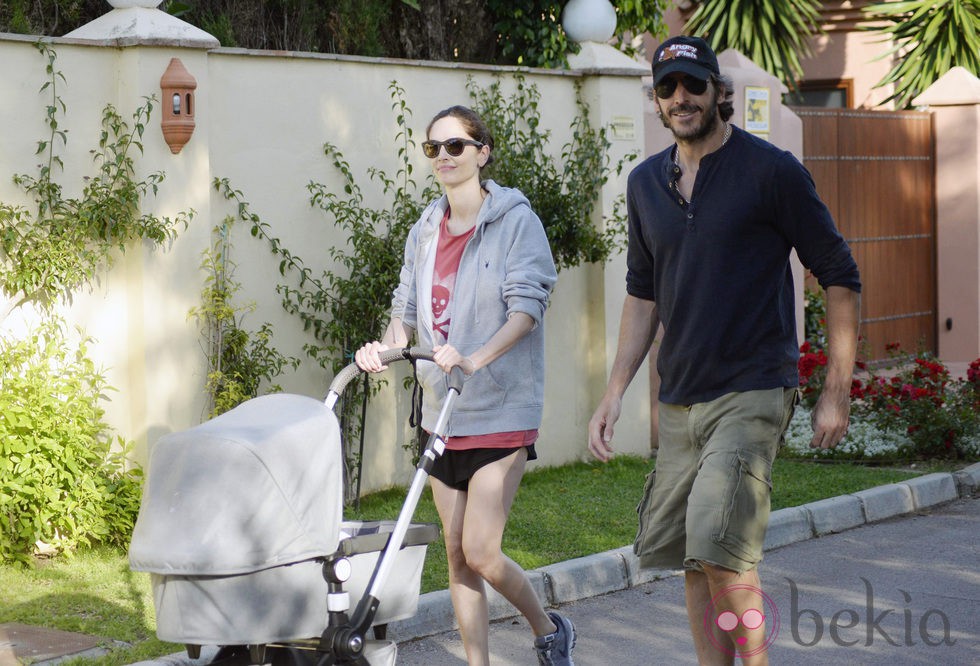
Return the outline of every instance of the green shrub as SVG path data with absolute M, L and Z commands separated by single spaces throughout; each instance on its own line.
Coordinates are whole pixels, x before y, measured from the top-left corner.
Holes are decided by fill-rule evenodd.
M 138 509 L 141 489 L 141 470 L 125 468 L 125 442 L 114 442 L 100 405 L 108 387 L 102 374 L 87 356 L 89 339 L 83 337 L 74 345 L 65 344 L 68 338 L 63 321 L 53 318 L 19 339 L 0 338 L 0 467 L 0 561 L 29 563 L 39 541 L 67 554 L 78 546 L 99 543 L 122 545 L 129 539 Z
M 47 42 L 35 45 L 45 62 L 46 80 L 39 90 L 48 98 L 44 108 L 46 133 L 37 144 L 36 159 L 40 161 L 36 175 L 15 174 L 13 180 L 33 202 L 33 209 L 0 201 L 0 323 L 22 306 L 32 305 L 43 322 L 25 335 L 0 337 L 0 561 L 30 562 L 39 541 L 69 555 L 77 546 L 95 543 L 124 544 L 131 533 L 140 500 L 140 471 L 125 468 L 126 442 L 114 441 L 100 405 L 108 388 L 102 374 L 86 356 L 92 340 L 79 330 L 76 342 L 53 310 L 92 284 L 128 249 L 160 246 L 174 241 L 181 226 L 186 227 L 194 212 L 182 212 L 172 219 L 143 213 L 142 199 L 156 194 L 165 174 L 156 171 L 137 181 L 137 159 L 154 102 L 148 97 L 127 121 L 109 103 L 103 108 L 98 145 L 92 151 L 94 171 L 82 179 L 81 196 L 69 198 L 55 175 L 64 168 L 59 150 L 68 142 L 61 118 L 68 110 L 58 91 L 65 79 L 56 66 L 57 54 Z

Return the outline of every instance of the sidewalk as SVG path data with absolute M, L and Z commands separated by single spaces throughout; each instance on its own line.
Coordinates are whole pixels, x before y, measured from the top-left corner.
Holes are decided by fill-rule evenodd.
M 849 663 L 872 664 L 980 664 L 980 499 L 972 499 L 980 489 L 980 463 L 954 474 L 934 474 L 774 512 L 767 532 L 765 561 L 761 568 L 770 615 L 772 663 L 807 665 Z M 561 607 L 575 622 L 580 635 L 574 658 L 582 666 L 617 664 L 621 666 L 654 666 L 658 664 L 694 664 L 683 598 L 683 577 L 674 570 L 640 570 L 631 548 L 627 547 L 545 567 L 529 573 L 540 597 L 551 607 Z M 465 662 L 447 590 L 423 594 L 414 617 L 390 625 L 388 637 L 399 642 L 398 664 L 406 666 L 457 666 Z M 507 602 L 491 593 L 491 650 L 494 666 L 517 666 L 533 663 L 528 627 Z M 204 664 L 212 652 L 206 649 L 196 662 L 179 653 L 138 666 L 180 666 Z
M 761 568 L 767 608 L 767 630 L 772 641 L 767 650 L 771 664 L 799 666 L 902 666 L 911 665 L 976 666 L 980 658 L 980 499 L 961 499 L 937 508 L 791 544 L 767 554 Z M 579 639 L 573 655 L 577 666 L 696 666 L 684 604 L 683 577 L 679 575 L 560 606 L 576 625 Z M 459 633 L 454 631 L 399 644 L 398 666 L 465 666 Z M 525 620 L 493 622 L 490 635 L 491 661 L 494 666 L 528 666 L 535 663 Z

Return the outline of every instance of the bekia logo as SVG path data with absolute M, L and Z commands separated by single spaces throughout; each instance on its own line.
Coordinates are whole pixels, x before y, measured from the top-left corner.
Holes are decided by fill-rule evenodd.
M 901 590 L 906 607 L 900 611 L 894 608 L 882 608 L 880 599 L 876 608 L 874 591 L 870 581 L 861 577 L 865 590 L 865 609 L 844 608 L 837 610 L 828 618 L 821 616 L 816 610 L 800 607 L 799 591 L 795 582 L 789 579 L 791 598 L 790 616 L 793 640 L 799 645 L 806 647 L 817 645 L 824 637 L 825 626 L 829 637 L 837 645 L 847 647 L 861 643 L 865 646 L 871 646 L 876 639 L 883 639 L 892 646 L 914 646 L 916 633 L 924 644 L 933 647 L 942 645 L 953 646 L 956 641 L 951 638 L 951 624 L 947 615 L 939 609 L 929 609 L 920 614 L 916 623 L 911 603 L 913 598 L 908 592 Z M 902 618 L 902 630 L 886 629 L 883 624 L 890 615 L 899 613 Z M 804 638 L 803 626 L 808 634 Z
M 906 607 L 899 609 L 882 604 L 880 597 L 876 600 L 872 583 L 863 577 L 865 608 L 839 608 L 822 615 L 817 610 L 802 607 L 800 590 L 795 581 L 787 578 L 790 589 L 790 604 L 788 620 L 793 641 L 801 647 L 813 647 L 828 639 L 840 647 L 871 646 L 878 639 L 896 647 L 917 645 L 917 640 L 930 647 L 951 646 L 957 642 L 952 637 L 952 624 L 949 617 L 939 609 L 931 608 L 919 613 L 914 610 L 912 594 L 899 589 Z M 706 635 L 715 648 L 729 656 L 746 658 L 763 653 L 775 642 L 781 624 L 780 615 L 773 600 L 758 588 L 749 585 L 737 584 L 725 588 L 712 598 L 705 611 L 704 624 Z M 740 613 L 732 612 L 731 608 L 738 608 Z M 899 618 L 901 627 L 894 626 Z
M 705 631 L 710 641 L 717 649 L 730 656 L 749 657 L 765 652 L 775 640 L 779 630 L 780 623 L 779 614 L 773 601 L 760 589 L 751 585 L 737 584 L 726 587 L 714 596 L 706 609 L 704 620 Z M 733 607 L 746 608 L 740 615 L 728 609 Z

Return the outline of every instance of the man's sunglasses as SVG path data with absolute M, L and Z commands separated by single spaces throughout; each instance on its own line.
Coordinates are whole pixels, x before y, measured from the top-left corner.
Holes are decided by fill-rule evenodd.
M 444 141 L 434 141 L 428 140 L 421 143 L 423 152 L 426 157 L 431 159 L 436 158 L 439 154 L 441 147 L 445 147 L 447 154 L 453 157 L 459 157 L 467 145 L 476 146 L 478 150 L 486 144 L 470 139 L 456 138 L 451 138 Z
M 686 73 L 682 78 L 665 78 L 655 86 L 655 93 L 659 99 L 669 99 L 674 93 L 679 82 L 688 92 L 694 95 L 702 95 L 706 90 L 708 85 L 708 81 L 695 77 Z

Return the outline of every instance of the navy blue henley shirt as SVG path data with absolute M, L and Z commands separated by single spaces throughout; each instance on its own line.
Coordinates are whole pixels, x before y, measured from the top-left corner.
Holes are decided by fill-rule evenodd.
M 791 248 L 824 288 L 838 285 L 859 292 L 861 287 L 857 266 L 805 167 L 791 154 L 734 126 L 729 142 L 701 160 L 690 204 L 671 191 L 673 146 L 637 165 L 628 178 L 629 245 L 627 255 L 627 294 L 656 303 L 665 332 L 656 363 L 661 377 L 660 401 L 683 405 L 708 401 L 730 392 L 798 386 L 795 294 L 789 260 Z

